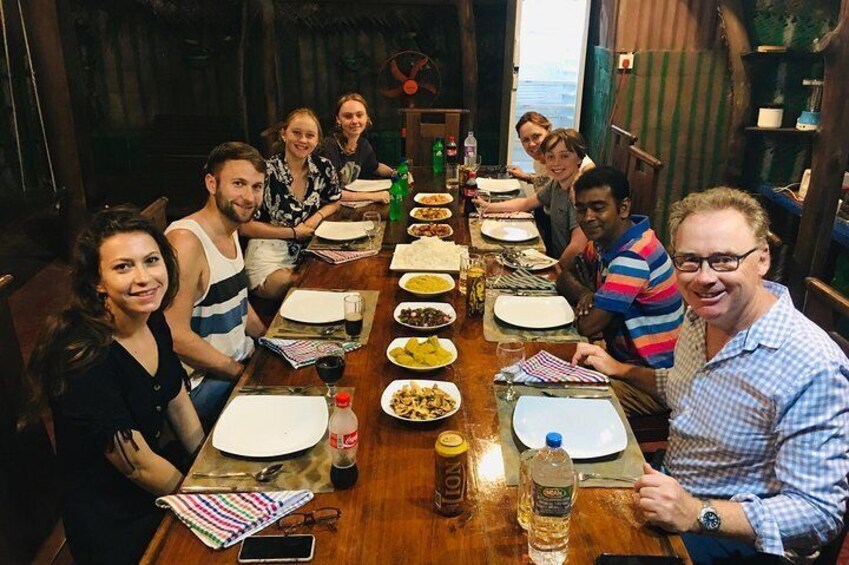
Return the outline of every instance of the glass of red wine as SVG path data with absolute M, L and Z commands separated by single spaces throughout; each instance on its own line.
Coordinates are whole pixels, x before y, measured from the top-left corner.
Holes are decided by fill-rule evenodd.
M 316 360 L 315 365 L 318 376 L 327 386 L 326 398 L 329 403 L 333 401 L 335 394 L 335 384 L 340 381 L 343 375 L 345 367 L 344 349 L 341 344 L 334 342 L 323 342 L 316 345 Z
M 364 303 L 362 295 L 358 294 L 345 295 L 344 302 L 344 322 L 345 332 L 350 340 L 356 339 L 361 335 L 363 327 L 363 319 Z

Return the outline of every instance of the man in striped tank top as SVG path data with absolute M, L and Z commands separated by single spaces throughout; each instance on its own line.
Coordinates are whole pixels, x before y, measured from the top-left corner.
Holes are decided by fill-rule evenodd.
M 262 197 L 266 166 L 261 154 L 252 146 L 239 142 L 226 142 L 214 148 L 206 161 L 204 182 L 209 198 L 202 209 L 169 225 L 166 233 L 177 254 L 180 272 L 179 290 L 166 316 L 173 335 L 174 349 L 183 361 L 191 380 L 191 399 L 207 431 L 219 414 L 254 347 L 253 339 L 263 335 L 265 327 L 248 302 L 248 281 L 237 233 L 238 227 L 252 219 Z
M 672 366 L 674 349 L 683 319 L 684 308 L 670 257 L 651 229 L 647 217 L 630 214 L 630 191 L 628 181 L 622 173 L 610 167 L 601 167 L 587 172 L 574 184 L 578 222 L 589 240 L 587 247 L 569 269 L 564 269 L 558 280 L 558 288 L 575 307 L 578 331 L 585 336 L 603 334 L 608 352 L 615 360 L 643 367 L 668 368 Z M 622 381 L 614 381 L 613 385 L 626 412 L 630 414 L 661 413 L 667 411 L 652 396 Z

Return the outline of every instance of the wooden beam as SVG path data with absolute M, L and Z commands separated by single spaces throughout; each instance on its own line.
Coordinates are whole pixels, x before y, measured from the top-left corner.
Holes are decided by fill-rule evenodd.
M 477 103 L 478 69 L 476 30 L 472 0 L 456 0 L 459 21 L 462 59 L 463 102 L 465 109 L 469 110 L 468 129 L 476 129 Z
M 506 14 L 502 87 L 502 95 L 500 129 L 501 142 L 499 146 L 499 163 L 506 163 L 509 144 L 509 137 L 512 133 L 511 115 L 514 78 L 518 81 L 518 60 L 514 66 L 515 47 L 519 30 L 516 18 L 518 7 L 518 0 L 507 0 L 505 8 Z M 517 75 L 514 77 L 514 70 Z
M 250 144 L 251 137 L 248 124 L 248 108 L 246 94 L 246 78 L 245 74 L 246 66 L 246 57 L 250 18 L 249 0 L 243 0 L 242 4 L 240 28 L 240 34 L 237 51 L 236 87 L 237 109 L 243 139 Z
M 256 0 L 260 21 L 262 43 L 263 87 L 265 114 L 267 125 L 271 125 L 282 119 L 283 104 L 282 95 L 279 86 L 277 67 L 277 45 L 275 31 L 275 13 L 273 0 Z M 265 150 L 270 151 L 270 144 Z M 268 137 L 265 142 L 268 144 Z
M 810 186 L 803 204 L 803 211 L 794 256 L 797 267 L 793 281 L 797 296 L 803 292 L 803 277 L 810 276 L 825 278 L 827 258 L 832 241 L 832 229 L 841 192 L 843 175 L 849 158 L 849 138 L 846 134 L 849 129 L 849 85 L 849 0 L 842 0 L 837 28 L 825 35 L 819 50 L 825 59 L 820 128 L 814 139 Z
M 64 197 L 65 231 L 68 257 L 86 218 L 87 196 L 96 194 L 89 128 L 86 116 L 86 100 L 82 83 L 83 74 L 77 47 L 72 13 L 66 0 L 30 0 L 22 3 L 35 68 L 48 141 L 54 166 L 57 188 Z
M 726 183 L 736 186 L 741 184 L 746 139 L 745 128 L 751 115 L 751 84 L 742 55 L 752 50 L 743 19 L 743 9 L 741 0 L 719 0 L 718 5 L 720 21 L 727 46 L 732 80 L 732 107 L 729 128 L 728 154 L 723 175 Z

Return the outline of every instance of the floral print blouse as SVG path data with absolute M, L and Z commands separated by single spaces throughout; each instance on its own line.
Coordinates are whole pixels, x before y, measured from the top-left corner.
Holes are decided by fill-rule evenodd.
M 325 205 L 341 199 L 341 190 L 335 169 L 328 159 L 312 154 L 308 160 L 307 186 L 303 200 L 298 200 L 290 190 L 294 180 L 291 170 L 285 160 L 285 156 L 281 153 L 273 156 L 267 160 L 267 170 L 262 203 L 257 213 L 257 220 L 277 226 L 295 227 L 305 221 Z M 289 242 L 289 253 L 294 257 L 299 256 L 302 244 L 293 240 Z

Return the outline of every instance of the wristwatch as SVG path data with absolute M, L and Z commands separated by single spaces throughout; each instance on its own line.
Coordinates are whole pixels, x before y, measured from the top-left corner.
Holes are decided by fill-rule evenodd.
M 702 507 L 699 513 L 698 520 L 700 527 L 703 532 L 713 533 L 719 531 L 721 524 L 721 519 L 716 509 L 714 508 L 709 500 L 702 500 Z

